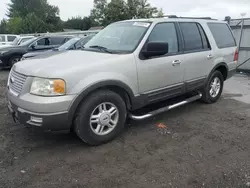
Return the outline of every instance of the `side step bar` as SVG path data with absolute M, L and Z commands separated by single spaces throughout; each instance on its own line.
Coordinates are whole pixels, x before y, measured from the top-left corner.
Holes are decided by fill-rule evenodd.
M 202 98 L 202 93 L 198 92 L 198 94 L 185 100 L 175 104 L 160 108 L 156 110 L 150 112 L 146 114 L 138 116 L 137 115 L 129 114 L 129 118 L 133 119 L 134 120 L 142 120 L 156 115 L 170 110 L 178 107 L 192 102 Z

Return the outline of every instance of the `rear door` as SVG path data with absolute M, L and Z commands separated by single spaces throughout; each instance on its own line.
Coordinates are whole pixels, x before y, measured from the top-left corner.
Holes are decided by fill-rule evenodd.
M 185 72 L 184 76 L 184 80 L 186 84 L 186 88 L 188 91 L 193 90 L 200 87 L 204 85 L 205 80 L 209 72 L 213 66 L 213 53 L 211 49 L 210 44 L 207 37 L 201 24 L 194 22 L 179 22 L 180 29 L 182 34 L 183 44 L 183 57 L 184 59 L 182 63 L 182 66 L 184 66 Z

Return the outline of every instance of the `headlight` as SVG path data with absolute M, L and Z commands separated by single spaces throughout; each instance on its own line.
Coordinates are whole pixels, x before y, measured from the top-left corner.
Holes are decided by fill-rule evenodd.
M 30 93 L 35 95 L 48 96 L 54 96 L 65 95 L 66 93 L 66 85 L 64 80 L 60 79 L 52 79 L 38 78 L 34 78 L 31 86 Z
M 26 59 L 27 58 L 23 57 L 19 60 L 22 61 Z

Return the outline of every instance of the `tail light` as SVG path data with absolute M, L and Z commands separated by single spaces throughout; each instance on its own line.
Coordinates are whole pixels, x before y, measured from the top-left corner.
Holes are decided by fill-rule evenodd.
M 234 61 L 237 62 L 238 61 L 239 53 L 238 49 L 236 49 L 234 56 Z

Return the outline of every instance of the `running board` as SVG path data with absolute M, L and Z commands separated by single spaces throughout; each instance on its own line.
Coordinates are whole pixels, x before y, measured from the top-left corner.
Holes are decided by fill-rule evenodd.
M 192 102 L 202 98 L 202 93 L 198 92 L 198 94 L 185 100 L 175 104 L 160 108 L 156 110 L 150 112 L 146 114 L 138 116 L 137 115 L 129 114 L 129 118 L 133 119 L 134 120 L 142 120 L 156 115 L 170 110 L 178 107 Z

